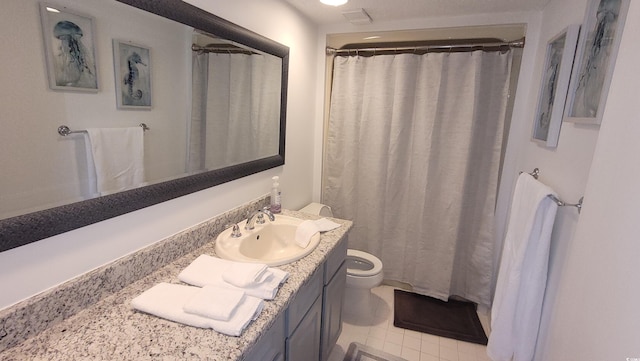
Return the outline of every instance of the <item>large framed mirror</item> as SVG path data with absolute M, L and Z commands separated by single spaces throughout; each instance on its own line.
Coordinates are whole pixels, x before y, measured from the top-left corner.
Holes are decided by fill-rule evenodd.
M 5 15 L 0 15 L 7 34 L 20 34 L 10 61 L 0 72 L 16 85 L 18 95 L 33 94 L 28 103 L 3 95 L 2 125 L 5 130 L 1 136 L 3 174 L 0 183 L 0 251 L 4 251 L 282 165 L 285 160 L 286 109 L 289 51 L 287 47 L 180 0 L 88 0 L 81 2 L 66 0 L 37 1 L 10 0 Z M 92 44 L 97 54 L 95 60 L 98 90 L 90 92 L 69 91 L 48 87 L 45 50 L 46 22 L 43 14 L 50 5 L 94 23 Z M 145 182 L 116 192 L 94 192 L 89 185 L 89 138 L 84 130 L 90 128 L 134 127 L 143 122 L 149 129 L 143 133 Z M 115 45 L 129 43 L 148 52 L 146 60 L 138 63 L 139 71 L 147 71 L 152 80 L 152 105 L 139 109 L 116 106 L 119 76 L 114 71 L 116 59 Z M 56 132 L 59 125 L 67 125 L 74 132 L 65 136 Z M 51 48 L 63 49 L 65 40 L 53 38 Z M 24 71 L 34 73 L 24 82 L 24 73 L 11 67 L 11 60 Z

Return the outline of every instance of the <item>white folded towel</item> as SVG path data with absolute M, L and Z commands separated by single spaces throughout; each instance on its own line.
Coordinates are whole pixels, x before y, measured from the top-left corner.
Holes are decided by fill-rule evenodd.
M 289 277 L 289 273 L 276 268 L 270 267 L 265 272 L 265 281 L 254 286 L 239 288 L 230 284 L 225 281 L 222 276 L 227 269 L 234 263 L 240 263 L 214 257 L 207 255 L 200 255 L 177 276 L 182 281 L 189 284 L 201 287 L 208 285 L 213 285 L 235 289 L 239 289 L 245 292 L 247 295 L 269 300 L 273 299 L 277 293 L 281 284 L 285 282 Z
M 234 262 L 222 273 L 223 280 L 232 285 L 238 287 L 251 287 L 263 282 L 269 276 L 267 264 Z
M 196 287 L 165 283 L 161 283 L 154 286 L 131 301 L 132 306 L 136 309 L 150 314 L 176 322 L 196 327 L 205 328 L 210 328 L 221 333 L 232 336 L 239 336 L 252 320 L 258 317 L 264 306 L 264 301 L 258 298 L 246 296 L 241 304 L 236 309 L 229 321 L 221 321 L 192 314 L 185 312 L 183 307 L 200 289 Z
M 87 129 L 96 173 L 97 190 L 100 194 L 104 195 L 139 186 L 144 182 L 144 150 L 143 129 L 139 127 L 132 127 L 128 128 L 103 128 Z
M 313 236 L 319 232 L 319 229 L 315 222 L 310 220 L 305 220 L 296 228 L 295 239 L 296 244 L 302 248 L 306 248 L 310 241 Z
M 199 289 L 192 298 L 187 301 L 183 308 L 185 312 L 221 321 L 229 321 L 237 307 L 244 301 L 245 295 L 243 291 L 209 285 Z
M 341 225 L 337 223 L 329 220 L 330 219 L 324 218 L 323 218 L 318 220 L 314 221 L 320 232 L 324 232 L 332 230 L 337 228 Z

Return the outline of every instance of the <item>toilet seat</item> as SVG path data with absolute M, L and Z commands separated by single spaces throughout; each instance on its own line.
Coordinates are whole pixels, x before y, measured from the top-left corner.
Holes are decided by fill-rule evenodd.
M 347 265 L 347 272 L 348 276 L 359 278 L 360 277 L 371 277 L 376 275 L 382 272 L 383 265 L 380 259 L 373 255 L 362 251 L 351 249 L 347 249 L 347 259 L 351 258 L 352 259 L 368 264 L 371 266 L 369 269 L 365 269 L 349 268 Z

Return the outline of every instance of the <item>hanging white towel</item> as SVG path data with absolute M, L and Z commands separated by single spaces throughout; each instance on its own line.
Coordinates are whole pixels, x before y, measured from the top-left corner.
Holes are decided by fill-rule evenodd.
M 132 306 L 136 309 L 150 314 L 176 322 L 196 327 L 213 329 L 218 332 L 232 336 L 239 336 L 252 320 L 258 317 L 264 306 L 263 300 L 253 297 L 246 296 L 243 301 L 235 311 L 229 321 L 221 321 L 192 314 L 185 312 L 183 306 L 201 289 L 196 287 L 165 283 L 161 283 L 154 286 L 131 301 Z
M 195 293 L 193 297 L 187 301 L 183 307 L 185 312 L 221 321 L 229 321 L 234 312 L 240 304 L 244 301 L 245 295 L 243 291 L 214 286 L 205 286 Z
M 547 196 L 555 193 L 550 188 L 539 182 L 527 173 L 523 173 L 518 178 L 514 194 L 507 231 L 504 242 L 502 256 L 492 309 L 491 332 L 486 352 L 493 361 L 532 361 L 538 332 L 547 277 L 551 234 L 557 210 L 557 204 Z
M 87 129 L 91 145 L 92 155 L 95 167 L 97 184 L 97 191 L 102 195 L 108 194 L 136 187 L 144 183 L 144 150 L 143 129 L 139 127 L 131 127 L 129 128 L 111 128 Z
M 320 232 L 319 228 L 314 221 L 308 220 L 304 220 L 301 224 L 297 226 L 295 236 L 295 243 L 302 248 L 306 248 L 310 241 L 313 236 Z
M 240 288 L 232 285 L 225 281 L 222 276 L 229 267 L 234 263 L 240 263 L 214 257 L 207 255 L 201 255 L 182 271 L 178 276 L 181 281 L 192 285 L 202 287 L 206 285 L 212 285 L 242 290 L 248 295 L 268 300 L 275 298 L 281 284 L 287 280 L 289 273 L 276 268 L 270 267 L 265 271 L 266 277 L 265 281 L 254 286 L 244 287 Z

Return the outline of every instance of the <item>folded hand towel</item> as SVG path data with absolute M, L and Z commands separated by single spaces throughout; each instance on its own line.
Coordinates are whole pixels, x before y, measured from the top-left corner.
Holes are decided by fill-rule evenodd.
M 233 262 L 222 274 L 223 280 L 232 285 L 238 287 L 249 287 L 254 286 L 264 281 L 266 277 L 268 268 L 266 264 Z
M 320 232 L 324 232 L 332 230 L 336 228 L 340 227 L 340 224 L 333 222 L 326 218 L 324 218 L 314 221 Z
M 221 321 L 229 321 L 237 307 L 244 301 L 245 295 L 243 291 L 215 286 L 205 286 L 195 293 L 193 297 L 185 304 L 183 308 L 185 312 Z
M 182 282 L 201 287 L 207 285 L 214 285 L 222 287 L 227 287 L 244 291 L 247 295 L 270 300 L 274 298 L 280 286 L 289 276 L 288 272 L 275 268 L 269 267 L 265 273 L 265 279 L 263 282 L 251 287 L 238 288 L 224 281 L 222 276 L 226 270 L 235 262 L 214 257 L 207 255 L 201 255 L 180 273 L 178 277 Z
M 246 296 L 241 304 L 236 309 L 229 321 L 220 321 L 188 313 L 184 311 L 183 307 L 200 289 L 196 287 L 165 283 L 159 283 L 132 300 L 132 305 L 135 309 L 176 322 L 196 327 L 205 328 L 211 328 L 218 332 L 232 336 L 239 336 L 251 321 L 258 317 L 264 306 L 264 302 L 258 298 Z
M 296 244 L 302 248 L 306 248 L 310 241 L 313 236 L 317 234 L 319 230 L 315 222 L 310 220 L 305 220 L 296 228 L 295 239 Z

